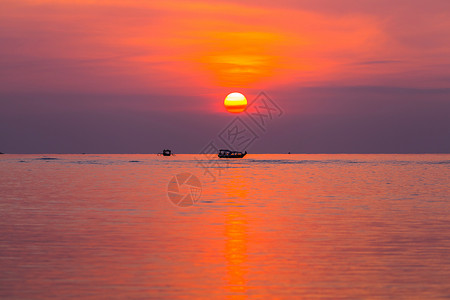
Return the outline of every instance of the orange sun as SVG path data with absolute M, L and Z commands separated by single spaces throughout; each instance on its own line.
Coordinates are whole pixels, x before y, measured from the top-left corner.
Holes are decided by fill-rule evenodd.
M 247 105 L 247 101 L 244 95 L 240 93 L 236 92 L 232 92 L 234 93 L 231 93 L 226 97 L 224 101 L 224 105 L 228 112 L 235 113 L 239 113 L 244 111 Z

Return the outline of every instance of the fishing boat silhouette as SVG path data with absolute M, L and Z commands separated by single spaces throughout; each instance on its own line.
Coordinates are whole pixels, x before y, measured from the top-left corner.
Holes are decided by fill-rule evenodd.
M 221 158 L 243 158 L 247 153 L 247 151 L 243 152 L 227 150 L 228 149 L 220 149 L 219 152 L 218 157 Z
M 173 156 L 176 154 L 172 153 L 173 152 L 169 149 L 164 149 L 162 153 L 158 153 L 157 155 L 168 156 Z

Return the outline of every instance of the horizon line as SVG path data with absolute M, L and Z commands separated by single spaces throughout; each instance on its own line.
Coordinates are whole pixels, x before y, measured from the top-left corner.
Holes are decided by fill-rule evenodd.
M 325 155 L 334 155 L 338 154 L 351 155 L 422 155 L 445 154 L 450 154 L 450 152 L 382 152 L 378 153 L 374 152 L 360 153 L 336 152 L 332 152 L 328 153 L 324 152 L 290 153 L 282 152 L 284 153 L 265 152 L 263 153 L 259 152 L 257 153 L 248 153 L 248 155 L 282 154 L 285 155 L 294 155 L 298 154 L 303 155 L 318 155 L 316 154 Z M 0 151 L 0 155 L 158 155 L 158 153 L 1 153 Z M 203 153 L 173 153 L 176 155 L 200 155 Z

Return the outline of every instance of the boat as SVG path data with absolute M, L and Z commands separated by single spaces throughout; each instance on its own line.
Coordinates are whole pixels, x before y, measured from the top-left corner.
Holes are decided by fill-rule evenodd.
M 158 155 L 167 156 L 175 155 L 175 153 L 174 155 L 170 149 L 164 149 L 162 153 L 158 153 Z
M 247 151 L 243 152 L 227 150 L 228 149 L 220 149 L 219 152 L 218 157 L 221 158 L 243 158 L 247 153 Z

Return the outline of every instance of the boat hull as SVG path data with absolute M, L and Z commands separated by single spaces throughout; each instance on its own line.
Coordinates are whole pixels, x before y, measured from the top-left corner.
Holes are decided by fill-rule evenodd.
M 247 154 L 245 153 L 241 154 L 235 155 L 220 155 L 219 153 L 218 157 L 221 158 L 242 158 Z

